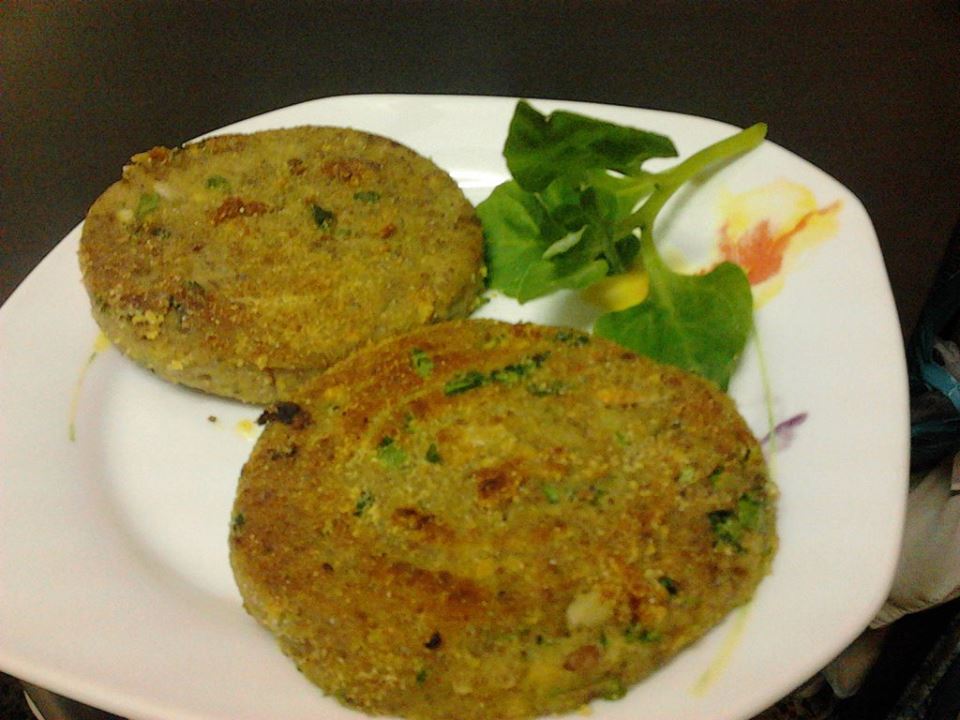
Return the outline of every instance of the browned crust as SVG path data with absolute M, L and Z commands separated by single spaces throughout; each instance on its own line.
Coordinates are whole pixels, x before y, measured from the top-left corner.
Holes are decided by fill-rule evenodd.
M 231 563 L 247 609 L 277 637 L 307 677 L 343 701 L 366 711 L 418 718 L 507 718 L 573 710 L 594 697 L 614 696 L 658 667 L 748 598 L 769 567 L 775 547 L 775 489 L 768 477 L 760 449 L 729 398 L 699 378 L 634 355 L 608 342 L 568 330 L 470 320 L 434 325 L 362 350 L 303 390 L 294 422 L 269 422 L 241 476 L 230 535 Z M 710 516 L 734 512 L 745 495 L 756 503 L 755 524 L 732 543 L 720 539 Z
M 250 402 L 268 403 L 288 395 L 303 382 L 367 342 L 427 323 L 463 316 L 471 311 L 482 288 L 482 233 L 472 207 L 451 178 L 428 159 L 387 138 L 344 128 L 304 127 L 210 138 L 175 149 L 157 148 L 134 157 L 119 180 L 95 202 L 86 218 L 78 256 L 95 318 L 109 338 L 130 357 L 170 381 Z

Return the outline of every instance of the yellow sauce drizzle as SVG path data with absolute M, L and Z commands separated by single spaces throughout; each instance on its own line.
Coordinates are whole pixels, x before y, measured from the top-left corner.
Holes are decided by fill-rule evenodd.
M 750 605 L 746 604 L 733 611 L 733 624 L 726 636 L 717 654 L 695 684 L 692 691 L 695 696 L 700 697 L 704 696 L 726 668 L 736 648 L 743 636 L 747 622 L 748 612 Z
M 76 419 L 81 391 L 84 382 L 90 367 L 99 354 L 109 348 L 111 343 L 104 333 L 100 332 L 93 344 L 93 348 L 91 353 L 82 367 L 76 382 L 69 409 L 68 438 L 70 442 L 76 442 Z
M 728 665 L 734 651 L 745 633 L 750 602 L 734 610 L 733 623 L 717 654 L 695 684 L 692 691 L 695 696 L 700 697 L 706 694 Z M 770 438 L 767 456 L 767 464 L 771 479 L 775 479 L 776 474 L 775 469 L 778 443 L 774 429 L 776 425 L 772 391 L 767 364 L 756 326 L 755 324 L 751 331 L 757 354 Z

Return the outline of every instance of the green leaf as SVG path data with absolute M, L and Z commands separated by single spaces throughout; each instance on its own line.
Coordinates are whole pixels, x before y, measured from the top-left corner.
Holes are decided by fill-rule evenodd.
M 565 175 L 579 175 L 589 169 L 601 168 L 635 176 L 645 161 L 651 158 L 675 157 L 678 153 L 669 138 L 655 133 L 635 129 L 565 111 L 556 111 L 547 116 L 541 114 L 525 101 L 519 101 L 512 119 L 504 149 L 504 154 L 509 170 L 520 186 L 529 191 L 541 191 L 556 178 Z
M 547 248 L 541 256 L 543 260 L 548 260 L 555 256 L 566 252 L 579 243 L 586 229 L 586 225 L 577 230 L 569 233 L 553 243 Z
M 752 325 L 752 294 L 745 274 L 740 267 L 731 263 L 722 263 L 707 274 L 687 276 L 673 272 L 663 263 L 652 244 L 644 240 L 640 250 L 650 279 L 648 297 L 641 303 L 621 311 L 604 314 L 595 323 L 594 332 L 652 358 L 696 373 L 711 380 L 724 390 L 727 386 L 745 345 Z
M 486 257 L 491 287 L 523 302 L 566 288 L 581 289 L 603 278 L 608 270 L 607 261 L 595 258 L 598 253 L 594 234 L 588 233 L 561 253 L 543 257 L 552 246 L 567 235 L 567 230 L 551 218 L 547 209 L 537 196 L 524 190 L 515 182 L 510 181 L 499 186 L 476 208 L 487 238 Z M 556 207 L 570 209 L 565 204 Z

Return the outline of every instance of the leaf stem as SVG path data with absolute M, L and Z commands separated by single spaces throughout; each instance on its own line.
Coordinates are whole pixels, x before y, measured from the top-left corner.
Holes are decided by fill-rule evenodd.
M 767 127 L 765 123 L 758 123 L 699 151 L 674 167 L 652 176 L 655 180 L 654 189 L 647 201 L 638 209 L 618 223 L 616 232 L 625 234 L 639 228 L 644 235 L 648 235 L 656 217 L 669 199 L 682 185 L 711 165 L 749 151 L 759 145 L 765 138 Z

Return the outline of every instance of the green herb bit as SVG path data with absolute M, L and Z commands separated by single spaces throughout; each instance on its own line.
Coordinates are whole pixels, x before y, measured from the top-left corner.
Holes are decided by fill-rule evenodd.
M 679 587 L 675 580 L 667 576 L 661 576 L 658 580 L 658 582 L 667 592 L 671 596 L 677 595 L 679 591 Z
M 335 218 L 334 213 L 316 204 L 311 204 L 311 210 L 314 221 L 317 226 L 322 229 L 327 229 L 332 225 Z
M 427 679 L 428 674 L 426 668 L 421 668 L 423 669 L 418 670 L 415 677 L 416 685 L 420 686 L 424 685 Z
M 245 524 L 245 517 L 242 512 L 235 515 L 232 521 L 231 526 L 234 531 L 239 531 Z
M 430 356 L 425 352 L 418 348 L 413 348 L 411 352 L 410 360 L 411 366 L 415 373 L 424 379 L 428 378 L 431 374 L 434 368 L 434 364 Z
M 573 331 L 561 330 L 556 333 L 555 339 L 559 342 L 575 346 L 581 346 L 589 344 L 590 338 L 588 334 Z
M 147 215 L 155 211 L 159 207 L 160 197 L 158 193 L 143 193 L 140 197 L 135 212 L 135 216 L 137 220 L 141 220 Z
M 373 494 L 366 490 L 362 490 L 358 498 L 353 514 L 357 517 L 361 517 L 373 504 L 375 500 Z
M 718 542 L 730 545 L 739 551 L 743 548 L 740 543 L 743 527 L 737 518 L 735 513 L 730 510 L 718 510 L 708 513 L 708 518 L 713 532 Z
M 467 391 L 478 388 L 485 384 L 487 379 L 485 375 L 478 371 L 471 371 L 457 375 L 444 385 L 444 394 L 450 396 L 460 394 Z
M 718 541 L 732 546 L 739 552 L 745 551 L 741 543 L 744 532 L 758 530 L 762 524 L 764 501 L 748 493 L 744 493 L 738 500 L 736 510 L 719 510 L 708 513 L 708 517 L 713 531 Z
M 220 175 L 214 175 L 207 178 L 206 183 L 206 187 L 209 189 L 214 189 L 226 191 L 229 191 L 231 187 L 231 183 L 224 177 Z
M 649 643 L 658 641 L 662 638 L 661 634 L 653 630 L 649 630 L 637 625 L 629 625 L 624 632 L 624 640 L 629 643 Z
M 538 353 L 528 358 L 524 358 L 518 363 L 511 364 L 491 372 L 490 377 L 493 381 L 505 384 L 511 384 L 517 381 L 535 369 L 539 369 L 550 355 L 546 353 Z
M 742 526 L 748 530 L 757 530 L 761 524 L 762 516 L 762 512 L 764 504 L 762 500 L 755 497 L 748 493 L 744 493 L 738 500 L 737 509 L 737 517 Z
M 401 467 L 407 460 L 407 456 L 404 450 L 394 443 L 394 439 L 389 436 L 384 436 L 379 443 L 377 451 L 377 457 L 380 462 L 390 467 L 397 468 Z
M 529 383 L 526 387 L 527 391 L 532 395 L 536 397 L 555 396 L 561 394 L 564 388 L 564 384 L 560 381 L 553 381 L 546 383 Z
M 681 471 L 676 481 L 681 485 L 690 485 L 696 478 L 696 472 L 694 468 L 690 466 L 686 466 Z
M 627 688 L 621 680 L 617 678 L 609 678 L 599 690 L 598 696 L 604 700 L 613 701 L 621 699 L 627 694 Z
M 622 431 L 618 430 L 614 432 L 614 437 L 618 445 L 625 447 L 631 444 L 630 437 Z
M 490 377 L 494 382 L 505 384 L 512 384 L 518 381 L 532 368 L 523 364 L 511 364 L 491 372 Z
M 550 504 L 556 504 L 560 502 L 561 496 L 559 489 L 555 486 L 551 485 L 543 485 L 543 491 L 544 495 Z
M 435 443 L 431 443 L 428 448 L 426 452 L 425 457 L 426 461 L 433 464 L 437 464 L 442 463 L 442 458 L 440 454 L 437 446 Z
M 563 289 L 579 290 L 639 264 L 646 270 L 650 289 L 646 299 L 633 307 L 600 316 L 593 332 L 653 358 L 700 374 L 725 389 L 745 346 L 752 326 L 752 293 L 743 269 L 731 263 L 722 263 L 706 274 L 686 275 L 674 272 L 663 263 L 655 246 L 653 226 L 659 213 L 678 189 L 704 171 L 758 146 L 765 138 L 766 126 L 760 123 L 701 150 L 671 168 L 653 173 L 642 168 L 647 159 L 676 156 L 672 142 L 663 136 L 563 111 L 544 116 L 525 102 L 517 104 L 503 152 L 513 179 L 496 187 L 476 209 L 485 230 L 489 286 L 523 302 Z
M 373 191 L 359 191 L 353 194 L 353 199 L 366 203 L 371 203 L 378 202 L 381 197 L 380 193 Z
M 607 494 L 609 492 L 603 488 L 595 486 L 591 486 L 590 490 L 591 494 L 589 502 L 591 506 L 598 507 L 603 499 Z

